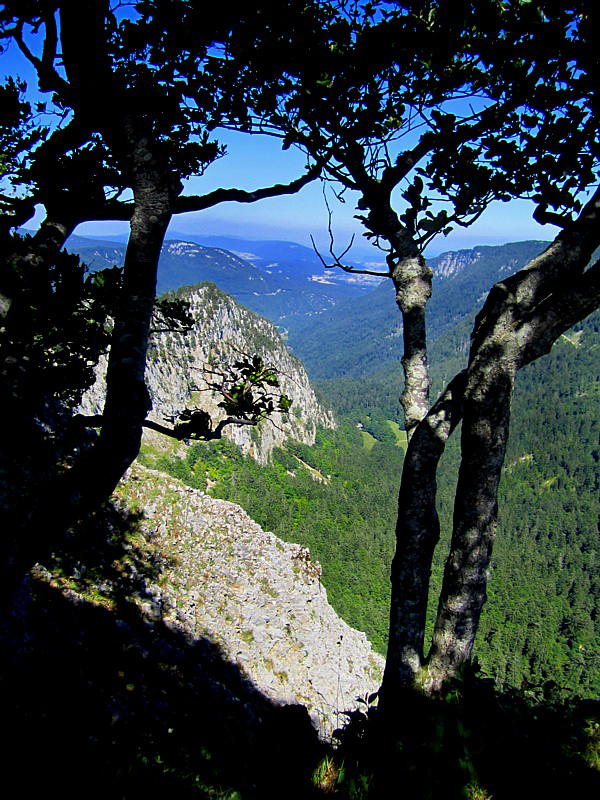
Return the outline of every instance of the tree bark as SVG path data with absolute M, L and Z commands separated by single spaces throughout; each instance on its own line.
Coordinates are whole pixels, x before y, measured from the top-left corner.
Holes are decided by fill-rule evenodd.
M 511 359 L 503 358 L 484 365 L 480 370 L 471 373 L 463 402 L 460 468 L 455 499 L 453 533 L 450 553 L 446 564 L 431 648 L 428 658 L 424 686 L 427 693 L 439 690 L 443 680 L 457 673 L 463 663 L 469 660 L 485 599 L 491 556 L 497 528 L 498 508 L 497 495 L 509 432 L 510 406 L 514 387 L 515 365 Z
M 600 243 L 600 193 L 599 189 L 573 224 L 524 269 L 493 287 L 473 329 L 469 366 L 453 382 L 415 430 L 407 452 L 401 481 L 397 535 L 397 549 L 392 568 L 392 600 L 388 657 L 381 690 L 380 706 L 383 712 L 392 715 L 400 708 L 400 699 L 407 690 L 416 689 L 429 694 L 436 691 L 470 659 L 485 596 L 498 515 L 497 495 L 509 432 L 510 407 L 517 370 L 548 352 L 559 336 L 600 305 L 600 261 L 586 269 L 590 257 Z M 461 460 L 455 500 L 451 549 L 446 565 L 430 653 L 424 658 L 424 630 L 431 561 L 439 535 L 439 523 L 435 508 L 436 494 L 435 473 L 444 444 L 462 417 Z M 451 390 L 452 404 L 443 406 Z
M 399 220 L 390 203 L 390 189 L 378 183 L 364 191 L 365 204 L 371 208 L 365 222 L 371 232 L 385 239 L 392 246 L 387 261 L 396 294 L 396 301 L 403 318 L 403 350 L 402 365 L 405 381 L 400 401 L 404 414 L 405 429 L 409 442 L 416 427 L 425 417 L 429 408 L 430 377 L 427 353 L 426 306 L 432 292 L 432 273 L 413 238 Z
M 397 547 L 392 565 L 391 580 L 392 584 L 389 640 L 385 671 L 380 692 L 380 707 L 397 707 L 404 691 L 418 680 L 424 661 L 424 637 L 432 558 L 441 531 L 436 506 L 437 468 L 448 439 L 460 420 L 462 411 L 461 405 L 465 376 L 464 372 L 456 376 L 416 429 L 407 449 L 400 488 L 398 518 L 396 527 Z

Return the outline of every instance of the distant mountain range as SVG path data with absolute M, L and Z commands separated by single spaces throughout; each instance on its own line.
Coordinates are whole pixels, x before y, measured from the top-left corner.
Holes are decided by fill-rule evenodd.
M 188 235 L 184 238 L 167 239 L 164 244 L 159 265 L 158 293 L 204 282 L 212 282 L 247 308 L 268 318 L 283 329 L 293 326 L 299 318 L 329 310 L 342 300 L 369 292 L 379 281 L 368 276 L 352 276 L 340 270 L 327 270 L 313 250 L 297 243 L 278 241 L 253 241 L 229 237 L 201 237 Z M 92 270 L 123 263 L 126 243 L 103 238 L 93 239 L 72 235 L 66 248 L 78 254 Z
M 315 318 L 298 323 L 290 330 L 289 343 L 294 351 L 304 362 L 311 378 L 326 379 L 337 377 L 359 378 L 399 364 L 402 353 L 402 318 L 395 301 L 395 293 L 391 281 L 386 280 L 366 295 L 356 296 L 343 301 Z M 473 249 L 444 253 L 428 261 L 434 272 L 433 294 L 427 309 L 429 342 L 433 344 L 481 306 L 490 288 L 504 276 L 520 269 L 547 246 L 547 242 L 536 240 L 493 246 L 481 246 Z
M 184 235 L 165 241 L 159 266 L 158 293 L 204 282 L 212 282 L 242 305 L 272 321 L 287 335 L 290 346 L 305 362 L 312 377 L 322 379 L 337 376 L 360 377 L 397 363 L 401 354 L 402 323 L 390 282 L 369 276 L 351 275 L 337 269 L 326 269 L 314 251 L 300 244 L 284 241 L 254 241 L 234 237 Z M 435 273 L 434 293 L 428 309 L 430 321 L 430 341 L 434 341 L 468 314 L 484 297 L 491 286 L 504 275 L 521 267 L 548 244 L 538 240 L 445 253 L 429 261 Z M 91 239 L 72 235 L 67 248 L 79 254 L 92 270 L 123 263 L 126 242 L 103 238 Z

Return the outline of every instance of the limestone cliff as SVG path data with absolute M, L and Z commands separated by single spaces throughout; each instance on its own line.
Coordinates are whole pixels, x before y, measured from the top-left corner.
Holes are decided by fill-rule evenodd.
M 212 498 L 158 472 L 135 465 L 116 491 L 122 503 L 144 513 L 143 535 L 165 566 L 157 585 L 147 585 L 141 605 L 149 620 L 163 620 L 191 637 L 206 636 L 216 642 L 266 696 L 281 703 L 299 703 L 305 706 L 322 735 L 327 735 L 342 722 L 341 712 L 356 707 L 355 698 L 378 689 L 383 667 L 383 657 L 373 652 L 365 634 L 353 629 L 340 619 L 328 602 L 326 591 L 320 582 L 320 564 L 311 561 L 308 549 L 279 540 L 274 534 L 262 530 L 239 506 Z
M 481 250 L 474 249 L 466 250 L 452 251 L 443 253 L 439 256 L 431 261 L 436 277 L 445 278 L 449 278 L 462 272 L 476 263 L 482 256 Z
M 317 401 L 302 363 L 291 354 L 274 325 L 237 304 L 233 299 L 208 283 L 179 293 L 189 301 L 195 322 L 192 330 L 185 334 L 162 332 L 154 333 L 145 376 L 154 403 L 150 418 L 164 424 L 165 418 L 176 416 L 186 407 L 197 406 L 209 412 L 216 422 L 226 414 L 217 405 L 222 398 L 208 390 L 206 371 L 216 364 L 226 367 L 239 359 L 241 354 L 258 355 L 278 373 L 282 392 L 292 399 L 290 414 L 275 413 L 256 428 L 229 426 L 225 434 L 260 463 L 265 463 L 272 449 L 291 438 L 313 445 L 317 425 L 333 426 L 333 418 Z M 101 413 L 104 394 L 104 376 L 101 368 L 96 382 L 84 399 L 83 408 L 86 413 Z M 160 434 L 147 434 L 155 443 L 159 443 Z
M 445 252 L 436 257 L 428 259 L 436 278 L 450 279 L 463 273 L 476 270 L 478 265 L 483 265 L 485 274 L 489 274 L 489 281 L 486 276 L 487 289 L 495 282 L 506 273 L 510 274 L 521 268 L 532 258 L 544 250 L 549 243 L 541 240 L 532 240 L 495 246 L 483 245 L 470 249 Z

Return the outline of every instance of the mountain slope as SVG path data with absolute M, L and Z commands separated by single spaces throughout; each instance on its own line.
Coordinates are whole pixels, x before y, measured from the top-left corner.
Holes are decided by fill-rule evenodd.
M 240 303 L 285 328 L 299 318 L 328 310 L 345 298 L 365 290 L 361 281 L 330 280 L 314 253 L 294 243 L 264 242 L 267 251 L 277 262 L 249 252 L 244 241 L 230 240 L 239 247 L 238 254 L 219 247 L 204 246 L 193 240 L 166 240 L 163 246 L 159 263 L 157 291 L 161 293 L 202 282 L 211 282 L 232 296 Z M 91 270 L 123 264 L 126 245 L 122 243 L 89 239 L 72 235 L 67 244 L 69 251 L 78 253 Z M 296 249 L 303 253 L 299 259 L 295 256 Z
M 226 429 L 226 435 L 263 464 L 274 447 L 282 445 L 289 437 L 308 443 L 315 442 L 316 425 L 332 426 L 333 422 L 330 414 L 318 403 L 302 364 L 286 347 L 279 333 L 271 323 L 242 307 L 211 284 L 180 290 L 179 295 L 189 302 L 195 323 L 191 331 L 185 334 L 162 332 L 153 335 L 145 377 L 154 403 L 150 418 L 162 424 L 169 418 L 178 416 L 184 408 L 198 406 L 209 413 L 216 422 L 226 414 L 218 405 L 223 398 L 208 389 L 210 370 L 226 370 L 243 355 L 260 355 L 266 364 L 277 371 L 282 392 L 293 401 L 289 415 L 276 412 L 255 428 L 231 426 Z M 102 369 L 95 384 L 84 397 L 83 408 L 88 413 L 100 413 L 103 403 L 105 386 Z M 161 434 L 148 433 L 145 440 L 168 442 Z
M 249 240 L 226 236 L 206 236 L 170 233 L 167 238 L 187 240 L 208 246 L 225 249 L 248 261 L 271 276 L 286 280 L 290 286 L 297 287 L 309 281 L 334 286 L 342 293 L 355 294 L 360 291 L 367 292 L 378 283 L 378 278 L 366 275 L 353 275 L 339 269 L 326 269 L 316 252 L 312 249 L 296 242 L 281 240 Z M 365 254 L 359 255 L 357 263 L 362 263 L 365 259 Z M 354 260 L 354 247 L 349 255 L 350 261 Z M 372 258 L 377 256 L 377 252 L 373 251 Z
M 393 286 L 390 280 L 386 280 L 367 295 L 349 299 L 303 324 L 297 324 L 290 331 L 289 341 L 292 348 L 304 362 L 312 379 L 366 376 L 393 365 L 399 365 L 402 352 L 402 317 L 395 303 Z M 546 242 L 530 241 L 497 246 L 482 246 L 474 249 L 443 254 L 429 261 L 434 273 L 433 293 L 427 308 L 429 342 L 433 343 L 480 305 L 493 284 L 504 276 L 522 267 L 533 257 L 543 250 Z
M 144 537 L 163 566 L 159 584 L 147 585 L 142 609 L 149 619 L 174 625 L 194 639 L 206 636 L 219 645 L 228 659 L 236 663 L 262 693 L 279 703 L 304 703 L 321 733 L 328 736 L 339 723 L 341 711 L 355 707 L 355 697 L 376 690 L 382 675 L 383 658 L 373 652 L 365 634 L 352 629 L 336 615 L 320 582 L 321 568 L 300 545 L 288 544 L 261 529 L 239 506 L 207 496 L 159 473 L 136 466 L 122 483 L 117 493 L 126 504 L 134 504 L 144 515 Z

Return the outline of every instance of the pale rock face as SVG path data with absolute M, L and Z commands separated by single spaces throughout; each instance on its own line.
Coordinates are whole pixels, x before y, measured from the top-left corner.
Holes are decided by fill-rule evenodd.
M 164 425 L 166 417 L 176 416 L 186 407 L 197 406 L 209 412 L 216 422 L 226 415 L 217 405 L 222 398 L 207 390 L 206 370 L 216 363 L 223 365 L 231 364 L 244 355 L 260 355 L 268 366 L 274 368 L 278 373 L 282 392 L 292 399 L 290 414 L 274 413 L 271 419 L 261 422 L 257 428 L 228 426 L 226 433 L 246 454 L 250 454 L 260 463 L 266 463 L 273 448 L 282 445 L 289 437 L 310 445 L 314 443 L 317 424 L 332 428 L 334 424 L 332 415 L 319 405 L 301 362 L 290 353 L 276 329 L 271 323 L 236 304 L 234 300 L 209 284 L 192 288 L 187 296 L 196 324 L 188 334 L 160 333 L 152 336 L 152 345 L 146 370 L 146 379 L 154 406 L 149 418 Z M 104 374 L 106 365 L 103 361 L 95 384 L 85 395 L 82 405 L 83 412 L 90 414 L 101 413 L 105 394 Z M 161 434 L 145 432 L 147 439 L 160 447 Z
M 150 619 L 161 620 L 192 637 L 206 636 L 220 645 L 228 658 L 236 664 L 266 696 L 279 703 L 300 703 L 307 708 L 320 734 L 326 737 L 345 720 L 341 712 L 356 708 L 356 698 L 378 689 L 385 660 L 374 652 L 364 633 L 352 629 L 336 615 L 320 582 L 321 565 L 311 561 L 307 548 L 285 543 L 253 522 L 239 506 L 209 497 L 160 473 L 134 465 L 116 492 L 125 504 L 132 502 L 145 513 L 145 537 L 159 550 L 167 565 L 158 586 L 150 586 L 141 608 Z
M 441 277 L 448 278 L 461 272 L 478 261 L 481 257 L 481 252 L 477 250 L 461 250 L 457 251 L 447 252 L 440 255 L 435 266 L 434 271 L 436 277 Z
M 378 689 L 383 671 L 383 658 L 374 652 L 364 633 L 352 629 L 336 615 L 320 582 L 321 565 L 311 562 L 308 549 L 281 541 L 274 534 L 263 531 L 239 506 L 212 498 L 165 475 L 134 465 L 116 491 L 121 503 L 143 510 L 145 539 L 164 556 L 165 569 L 158 585 L 147 586 L 140 608 L 151 622 L 160 620 L 193 638 L 205 636 L 219 644 L 225 653 L 268 698 L 281 703 L 304 704 L 320 734 L 325 737 L 345 721 L 342 712 L 356 707 L 356 698 Z M 225 415 L 217 405 L 221 398 L 207 391 L 203 371 L 215 363 L 233 363 L 243 354 L 262 356 L 267 365 L 278 371 L 282 391 L 294 401 L 289 415 L 274 414 L 274 425 L 265 420 L 258 428 L 227 428 L 229 437 L 263 464 L 273 448 L 291 438 L 313 444 L 317 425 L 333 426 L 333 418 L 318 403 L 301 363 L 288 351 L 274 325 L 241 307 L 210 284 L 192 289 L 188 296 L 196 323 L 189 335 L 156 334 L 145 377 L 153 398 L 152 419 L 164 424 L 166 416 L 178 414 L 185 406 L 201 406 L 217 420 Z M 104 372 L 100 370 L 96 383 L 84 398 L 83 413 L 101 413 L 104 397 Z M 150 432 L 153 445 L 160 446 L 161 435 Z

